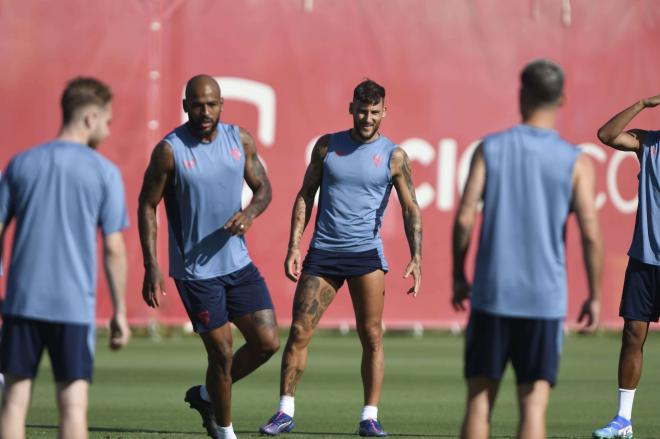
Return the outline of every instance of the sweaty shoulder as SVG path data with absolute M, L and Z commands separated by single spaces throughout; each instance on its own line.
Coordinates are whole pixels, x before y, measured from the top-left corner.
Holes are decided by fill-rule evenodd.
M 398 145 L 392 144 L 390 151 L 390 166 L 402 164 L 407 157 L 405 150 Z
M 336 133 L 331 133 L 322 135 L 316 142 L 314 147 L 313 154 L 318 154 L 321 159 L 324 159 L 328 151 L 331 147 L 338 140 L 337 136 L 341 135 L 341 131 Z

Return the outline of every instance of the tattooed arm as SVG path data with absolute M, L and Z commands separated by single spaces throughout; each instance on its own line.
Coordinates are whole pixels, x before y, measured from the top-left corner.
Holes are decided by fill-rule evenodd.
M 477 148 L 472 160 L 468 177 L 459 208 L 458 208 L 453 228 L 452 250 L 453 258 L 453 288 L 452 305 L 456 311 L 465 311 L 464 301 L 469 297 L 471 288 L 465 275 L 465 259 L 469 247 L 472 228 L 476 217 L 478 204 L 481 199 L 485 185 L 486 171 L 481 143 Z
M 240 136 L 245 154 L 245 163 L 244 178 L 250 188 L 253 192 L 252 198 L 248 206 L 231 217 L 223 227 L 229 230 L 234 235 L 244 234 L 250 227 L 254 219 L 264 211 L 272 199 L 272 192 L 270 182 L 266 172 L 258 156 L 255 143 L 251 135 L 244 129 L 240 127 Z
M 145 273 L 142 292 L 144 301 L 151 307 L 159 307 L 158 290 L 165 296 L 165 285 L 163 277 L 158 267 L 156 246 L 157 236 L 157 225 L 156 208 L 163 196 L 166 187 L 169 183 L 174 173 L 174 159 L 171 146 L 165 142 L 160 142 L 153 151 L 150 162 L 145 173 L 142 188 L 139 196 L 138 219 L 139 232 L 144 263 Z
M 413 287 L 409 289 L 408 294 L 413 294 L 414 298 L 419 291 L 421 282 L 422 244 L 422 224 L 421 211 L 417 203 L 414 186 L 412 180 L 410 162 L 407 155 L 403 149 L 398 147 L 393 151 L 390 163 L 390 168 L 392 173 L 393 183 L 396 190 L 401 205 L 406 236 L 410 248 L 411 260 L 406 269 L 403 278 L 407 278 L 412 274 L 414 281 Z
M 330 136 L 325 134 L 316 143 L 313 149 L 310 163 L 305 174 L 302 186 L 296 197 L 292 213 L 290 235 L 287 256 L 285 262 L 285 273 L 287 277 L 293 281 L 297 281 L 300 274 L 301 266 L 301 258 L 299 246 L 305 228 L 310 220 L 315 196 L 321 182 L 323 162 L 328 148 Z

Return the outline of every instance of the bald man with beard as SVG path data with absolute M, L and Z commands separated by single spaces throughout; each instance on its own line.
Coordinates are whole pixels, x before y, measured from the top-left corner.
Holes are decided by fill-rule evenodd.
M 264 168 L 258 157 L 254 140 L 246 130 L 238 126 L 219 122 L 223 101 L 220 88 L 213 77 L 198 74 L 187 82 L 183 104 L 189 120 L 171 132 L 155 147 L 145 174 L 139 201 L 138 221 L 145 268 L 143 297 L 148 306 L 157 308 L 165 293 L 164 280 L 158 265 L 156 247 L 157 226 L 156 207 L 164 199 L 168 222 L 170 275 L 173 279 L 194 328 L 202 340 L 208 355 L 206 386 L 193 386 L 186 392 L 185 401 L 200 413 L 208 435 L 213 438 L 236 438 L 231 421 L 231 400 L 232 384 L 249 374 L 269 359 L 280 348 L 275 315 L 269 292 L 263 278 L 249 257 L 244 237 L 255 218 L 263 212 L 271 201 L 271 186 Z M 232 352 L 231 322 L 240 330 L 246 341 L 236 352 Z M 254 193 L 246 208 L 241 208 L 241 195 L 244 180 Z

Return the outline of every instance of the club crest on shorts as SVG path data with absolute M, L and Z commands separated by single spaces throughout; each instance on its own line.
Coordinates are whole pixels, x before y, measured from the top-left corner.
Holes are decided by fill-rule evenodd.
M 208 325 L 210 321 L 210 316 L 209 311 L 204 310 L 196 315 L 204 326 L 208 326 Z

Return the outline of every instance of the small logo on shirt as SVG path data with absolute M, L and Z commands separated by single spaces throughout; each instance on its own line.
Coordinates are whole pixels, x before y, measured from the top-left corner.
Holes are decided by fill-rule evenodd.
M 235 147 L 232 147 L 230 151 L 231 156 L 232 156 L 235 161 L 239 161 L 241 158 L 241 153 L 239 149 Z
M 652 156 L 657 156 L 658 154 L 658 146 L 656 145 L 650 147 L 650 152 Z
M 208 326 L 210 321 L 210 316 L 209 311 L 203 311 L 199 313 L 198 314 L 197 316 L 204 326 Z
M 382 162 L 382 158 L 380 154 L 377 154 L 373 156 L 373 160 L 374 164 L 376 167 L 380 166 L 381 162 Z
M 183 164 L 184 168 L 189 169 L 191 169 L 196 166 L 195 165 L 196 163 L 194 159 L 189 159 L 191 160 L 183 160 Z

